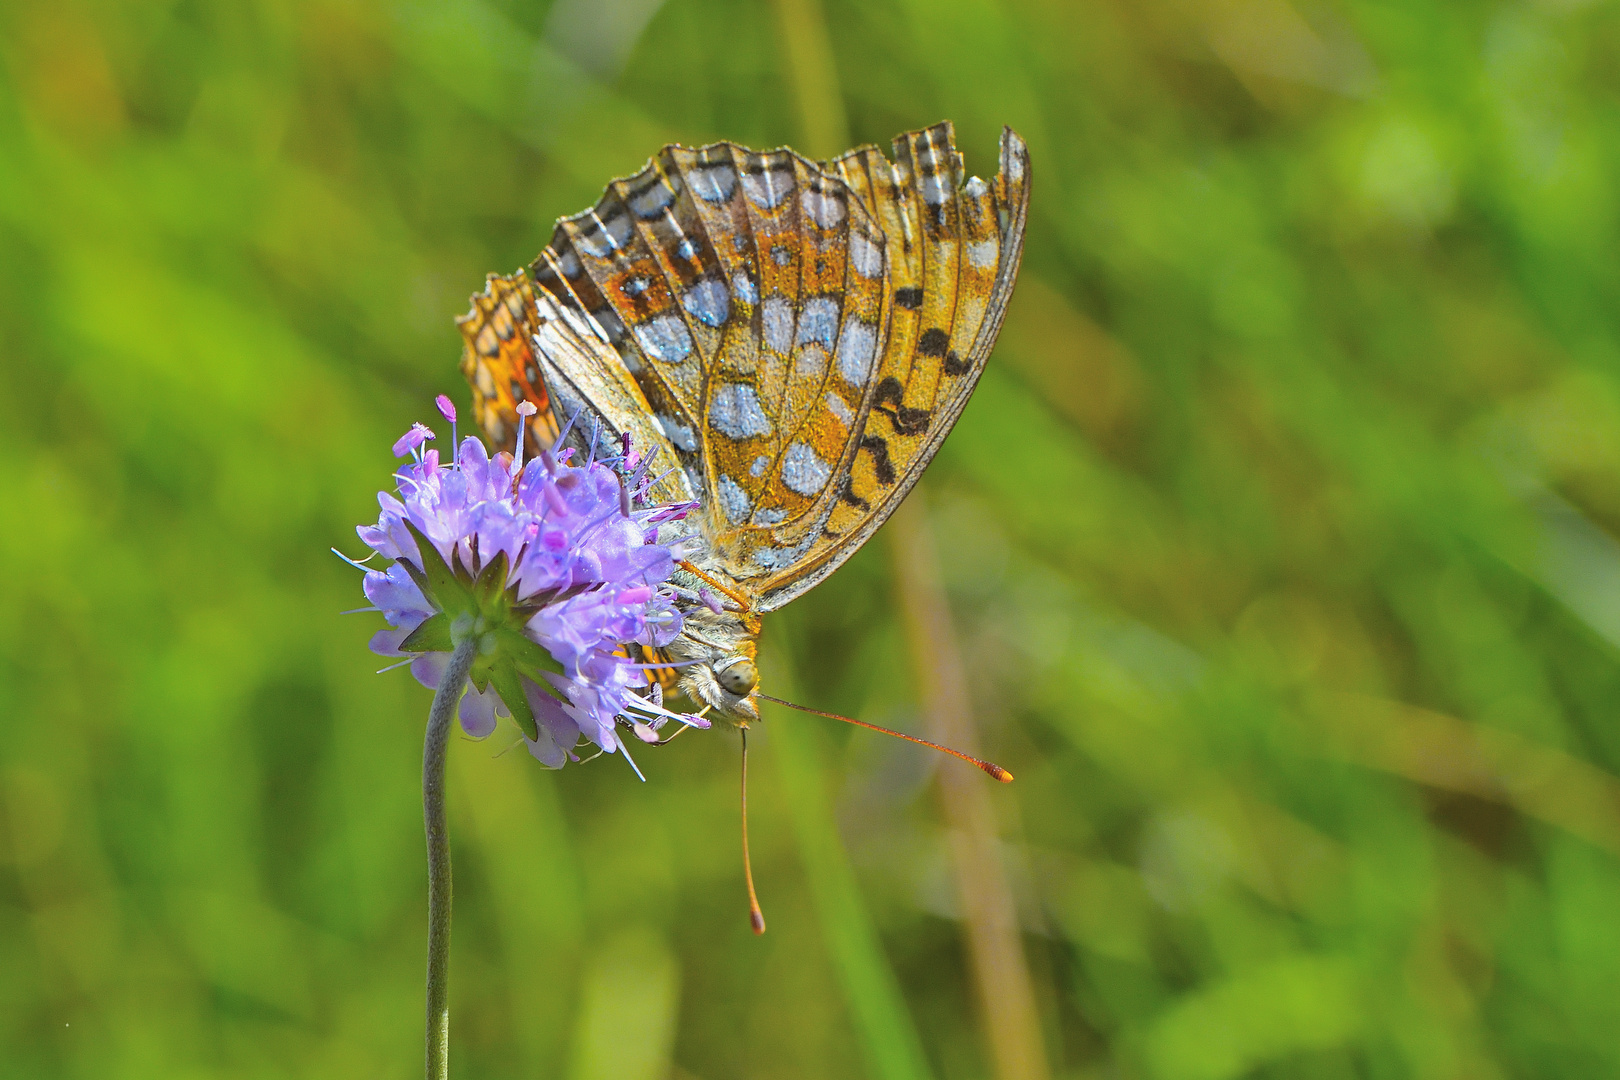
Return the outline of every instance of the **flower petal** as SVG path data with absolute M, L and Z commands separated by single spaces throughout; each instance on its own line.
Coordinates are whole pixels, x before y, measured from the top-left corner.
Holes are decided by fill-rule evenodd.
M 415 625 L 405 625 L 380 631 L 373 635 L 368 644 L 369 649 L 376 654 L 386 656 L 401 656 L 410 655 L 400 650 L 400 645 L 416 628 L 422 620 L 418 619 Z
M 441 652 L 425 653 L 412 662 L 410 669 L 414 677 L 423 685 L 436 690 L 448 667 L 450 654 Z
M 525 740 L 529 753 L 548 768 L 559 769 L 565 765 L 569 755 L 557 742 L 548 730 L 543 726 L 539 728 L 537 740 Z
M 500 698 L 492 686 L 482 693 L 470 685 L 460 701 L 459 716 L 462 728 L 470 736 L 476 739 L 483 739 L 493 732 L 496 726 L 496 706 Z

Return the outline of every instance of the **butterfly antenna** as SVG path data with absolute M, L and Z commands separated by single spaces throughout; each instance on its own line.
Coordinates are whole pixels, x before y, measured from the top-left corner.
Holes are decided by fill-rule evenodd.
M 765 933 L 766 926 L 762 911 L 758 902 L 751 870 L 747 821 L 747 742 L 746 729 L 741 729 L 742 750 L 741 765 L 741 809 L 743 860 L 750 907 L 750 924 L 756 935 Z
M 841 721 L 932 748 L 972 764 L 997 780 L 1007 784 L 1014 779 L 1013 774 L 1000 766 L 928 740 L 841 715 L 807 707 L 756 692 L 756 697 L 793 709 Z

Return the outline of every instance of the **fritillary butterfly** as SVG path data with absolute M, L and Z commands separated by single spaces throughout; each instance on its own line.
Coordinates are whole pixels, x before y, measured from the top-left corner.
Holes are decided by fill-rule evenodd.
M 1020 262 L 1031 185 L 1027 148 L 1011 128 L 1002 131 L 999 175 L 991 182 L 965 176 L 948 122 L 896 138 L 892 163 L 870 145 L 817 164 L 786 148 L 758 153 L 726 142 L 695 149 L 668 145 L 637 174 L 611 183 L 596 207 L 559 221 L 551 243 L 525 273 L 491 277 L 460 325 L 467 343 L 461 367 L 472 385 L 476 418 L 493 443 L 512 448 L 520 400 L 540 405 L 532 436 L 549 446 L 563 418 L 580 417 L 566 436 L 584 450 L 593 436 L 609 449 L 624 435 L 671 466 L 653 497 L 701 505 L 686 524 L 704 543 L 677 579 L 694 597 L 709 589 L 725 600 L 718 612 L 699 600 L 685 602 L 685 632 L 667 649 L 679 690 L 741 727 L 758 718 L 756 652 L 761 617 L 818 584 L 863 544 L 914 485 L 967 402 L 997 337 Z

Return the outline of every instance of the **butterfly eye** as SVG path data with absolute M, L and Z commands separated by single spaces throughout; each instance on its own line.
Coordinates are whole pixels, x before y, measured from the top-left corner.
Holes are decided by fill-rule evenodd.
M 757 685 L 758 677 L 755 663 L 746 656 L 736 655 L 725 659 L 715 666 L 714 670 L 717 679 L 723 689 L 736 696 L 745 696 L 751 693 Z

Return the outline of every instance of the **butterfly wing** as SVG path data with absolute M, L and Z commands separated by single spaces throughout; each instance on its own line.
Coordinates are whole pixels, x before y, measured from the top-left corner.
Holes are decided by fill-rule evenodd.
M 776 547 L 754 552 L 755 561 L 782 560 L 773 574 L 756 584 L 758 610 L 773 611 L 823 580 L 871 536 L 915 484 L 962 411 L 984 367 L 1001 326 L 1021 258 L 1030 188 L 1027 146 L 1009 127 L 1002 132 L 999 175 L 991 183 L 965 176 L 950 122 L 897 137 L 893 165 L 872 146 L 851 151 L 827 165 L 880 224 L 885 236 L 888 317 L 880 355 L 870 375 L 851 457 L 826 520 L 816 522 L 817 534 L 779 534 Z
M 530 452 L 553 445 L 562 426 L 568 426 L 567 440 L 579 450 L 589 453 L 593 436 L 599 453 L 616 453 L 625 433 L 657 474 L 668 473 L 650 489 L 652 502 L 691 501 L 696 493 L 676 464 L 674 449 L 653 418 L 653 412 L 616 351 L 592 325 L 564 311 L 547 292 L 534 292 L 521 272 L 510 277 L 489 276 L 485 292 L 472 298 L 473 310 L 458 322 L 468 343 L 462 364 L 473 390 L 475 417 L 494 445 L 511 450 L 516 430 L 516 401 L 533 400 L 540 409 L 531 420 Z M 509 323 L 517 328 L 515 333 L 501 334 Z
M 533 292 L 529 281 L 520 273 L 507 277 L 488 274 L 484 292 L 471 297 L 471 311 L 456 320 L 465 340 L 461 368 L 472 390 L 474 418 L 494 445 L 510 447 L 516 433 L 516 403 L 531 400 L 539 409 L 533 423 L 531 448 L 549 444 L 557 436 L 557 427 L 533 352 L 533 335 L 538 325 Z
M 876 148 L 861 148 L 820 166 L 786 149 L 757 153 L 725 142 L 694 150 L 668 146 L 638 174 L 612 183 L 594 208 L 559 222 L 551 243 L 534 264 L 529 359 L 561 418 L 586 409 L 613 435 L 629 430 L 640 445 L 667 448 L 682 470 L 670 485 L 703 505 L 696 525 L 710 545 L 700 564 L 736 583 L 758 612 L 777 608 L 819 582 L 859 547 L 909 491 L 966 403 L 996 337 L 1021 254 L 1029 188 L 1028 151 L 1012 131 L 1003 132 L 1000 174 L 993 183 L 965 180 L 949 123 L 897 138 L 893 165 Z M 510 402 L 536 382 L 494 378 L 491 392 L 478 383 L 495 365 L 483 326 L 467 325 L 471 372 L 486 431 L 511 430 Z M 513 345 L 495 353 L 508 376 L 524 357 Z M 491 279 L 512 293 L 523 289 L 514 279 Z
M 885 311 L 881 228 L 843 183 L 787 149 L 758 154 L 724 142 L 697 150 L 669 146 L 640 173 L 610 185 L 597 207 L 560 222 L 551 244 L 531 268 L 540 292 L 554 296 L 562 310 L 590 323 L 616 349 L 703 503 L 699 525 L 711 548 L 699 562 L 741 584 L 770 570 L 749 553 L 774 546 L 773 529 L 826 519 L 836 494 L 828 479 L 848 468 L 855 452 L 854 426 L 870 402 L 870 371 Z

